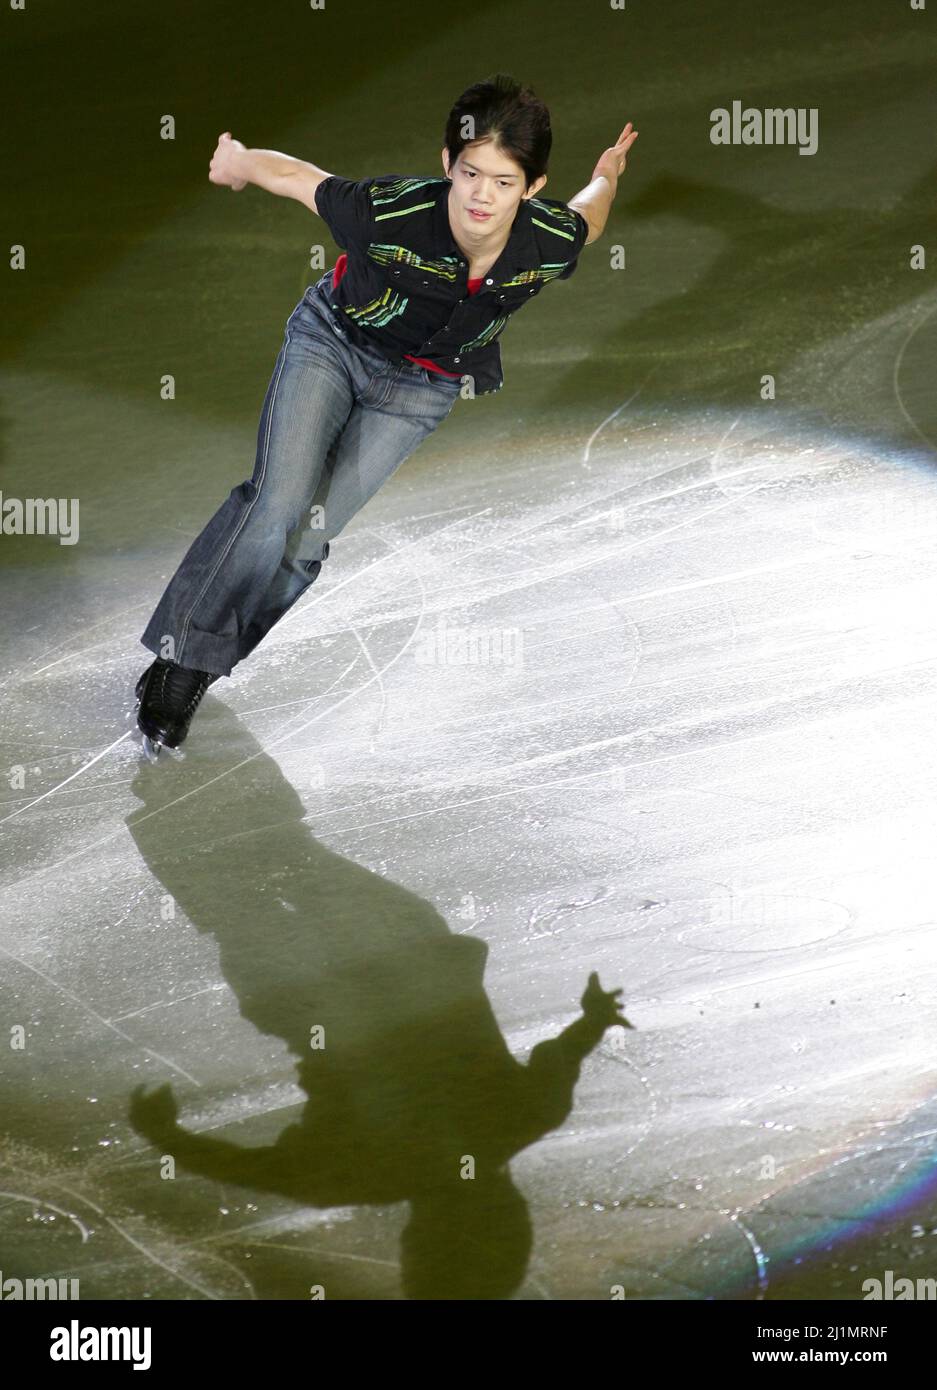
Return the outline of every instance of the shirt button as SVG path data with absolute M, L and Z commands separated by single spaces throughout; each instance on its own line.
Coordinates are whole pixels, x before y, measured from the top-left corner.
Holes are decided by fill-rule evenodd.
M 491 278 L 487 278 L 485 282 L 485 283 L 489 285 L 493 283 L 493 279 Z
M 461 361 L 461 360 L 460 356 L 453 357 L 453 361 L 457 363 Z

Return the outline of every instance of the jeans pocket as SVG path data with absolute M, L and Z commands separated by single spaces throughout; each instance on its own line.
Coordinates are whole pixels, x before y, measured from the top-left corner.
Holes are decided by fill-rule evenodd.
M 344 342 L 347 342 L 347 333 L 340 320 L 335 317 L 335 313 L 328 304 L 322 304 L 321 308 L 321 312 L 330 331 L 338 338 Z
M 347 338 L 334 321 L 330 307 L 324 303 L 316 293 L 315 287 L 311 287 L 305 293 L 290 318 L 288 327 L 294 339 L 317 340 L 322 343 L 331 342 L 337 338 L 347 344 Z

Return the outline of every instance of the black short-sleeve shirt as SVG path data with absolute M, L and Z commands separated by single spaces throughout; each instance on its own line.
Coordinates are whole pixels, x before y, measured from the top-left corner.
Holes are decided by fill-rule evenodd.
M 346 269 L 336 288 L 329 283 L 331 307 L 353 342 L 376 349 L 393 362 L 409 355 L 423 357 L 456 376 L 472 376 L 476 396 L 499 390 L 503 383 L 499 339 L 509 319 L 552 281 L 572 276 L 589 231 L 584 216 L 559 200 L 535 197 L 520 202 L 506 246 L 474 296 L 467 293 L 468 262 L 452 235 L 448 216 L 449 178 L 388 174 L 355 181 L 332 174 L 317 185 L 316 206 L 338 245 L 347 252 Z

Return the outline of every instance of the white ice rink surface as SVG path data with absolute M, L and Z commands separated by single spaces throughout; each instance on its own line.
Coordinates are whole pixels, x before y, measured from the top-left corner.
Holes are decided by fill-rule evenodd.
M 519 418 L 466 402 L 335 543 L 320 579 L 254 655 L 207 695 L 181 760 L 145 765 L 123 722 L 145 655 L 137 635 L 185 546 L 235 480 L 221 460 L 252 455 L 250 430 L 172 425 L 173 503 L 162 508 L 99 461 L 80 546 L 8 568 L 3 681 L 3 910 L 0 1017 L 27 1040 L 4 1061 L 0 1228 L 3 1275 L 79 1276 L 82 1298 L 219 1298 L 402 1297 L 401 1235 L 433 1164 L 481 1150 L 508 1154 L 515 1203 L 453 1214 L 437 1202 L 432 1269 L 462 1258 L 461 1233 L 523 1299 L 861 1297 L 863 1278 L 937 1274 L 935 994 L 935 600 L 937 592 L 934 449 L 920 391 L 935 304 L 924 299 L 797 367 L 822 403 L 808 416 L 777 403 L 699 411 L 628 378 L 602 418 L 539 419 L 515 368 Z M 164 1145 L 142 1138 L 128 1120 L 132 1090 L 171 1082 L 185 1130 L 245 1147 L 272 1144 L 289 1125 L 297 1146 L 279 1192 L 178 1166 L 174 1181 L 159 1176 Z M 532 1079 L 511 1064 L 573 1022 L 590 972 L 621 988 L 632 1032 L 613 1027 L 584 1061 L 571 1100 L 553 1074 Z M 93 405 L 101 438 L 167 440 L 149 407 L 103 396 Z M 9 443 L 27 446 L 48 381 L 18 378 Z M 56 406 L 82 460 L 87 393 L 55 384 Z M 490 659 L 465 664 L 453 643 L 471 629 Z M 325 1028 L 324 1054 L 304 1045 L 314 1024 Z M 523 1126 L 522 1107 L 544 1115 L 541 1135 Z

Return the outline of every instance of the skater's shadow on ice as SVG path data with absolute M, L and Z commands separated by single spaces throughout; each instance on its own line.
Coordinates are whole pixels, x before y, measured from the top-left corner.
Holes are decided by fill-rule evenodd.
M 501 1034 L 482 983 L 488 946 L 475 935 L 455 935 L 432 906 L 412 892 L 326 848 L 311 836 L 300 797 L 231 712 L 210 698 L 186 761 L 141 765 L 132 787 L 145 805 L 127 823 L 146 864 L 196 929 L 216 937 L 223 974 L 236 995 L 242 1015 L 264 1033 L 280 1036 L 298 1059 L 298 1081 L 309 1097 L 300 1121 L 286 1127 L 273 1146 L 245 1147 L 180 1128 L 168 1085 L 148 1097 L 135 1090 L 131 1107 L 133 1127 L 186 1170 L 223 1182 L 277 1193 L 314 1208 L 408 1202 L 411 1213 L 401 1241 L 401 1280 L 410 1298 L 510 1297 L 524 1279 L 533 1234 L 525 1200 L 512 1182 L 510 1157 L 563 1123 L 570 1111 L 581 1063 L 613 1023 L 625 1024 L 615 999 L 592 976 L 583 997 L 583 1014 L 557 1037 L 536 1045 L 526 1066 L 515 1061 Z M 252 761 L 192 796 L 176 800 L 221 771 L 205 750 L 224 746 L 228 764 Z M 164 814 L 146 814 L 174 801 Z

